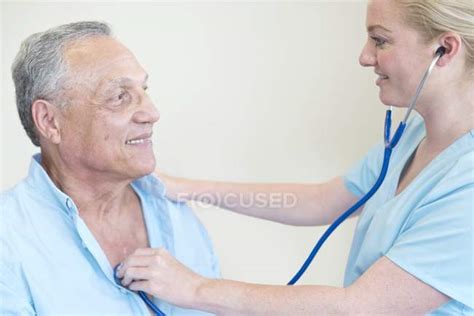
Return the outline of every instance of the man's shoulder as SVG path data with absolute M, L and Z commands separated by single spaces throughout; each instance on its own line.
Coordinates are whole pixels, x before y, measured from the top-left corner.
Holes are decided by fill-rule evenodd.
M 0 218 L 3 220 L 0 220 L 0 240 L 3 250 L 7 248 L 5 245 L 6 241 L 11 239 L 17 230 L 15 227 L 20 228 L 22 225 L 15 225 L 22 216 L 18 214 L 23 212 L 21 210 L 22 192 L 24 192 L 23 185 L 23 181 L 22 181 L 13 187 L 1 192 L 0 193 Z
M 26 179 L 23 179 L 12 187 L 1 192 L 0 193 L 0 207 L 1 205 L 0 211 L 3 214 L 9 210 L 9 206 L 13 205 L 18 204 L 22 201 L 22 197 L 28 194 L 28 189 L 27 191 L 28 184 Z
M 43 210 L 52 210 L 51 199 L 42 188 L 38 188 L 31 180 L 31 178 L 27 177 L 16 184 L 12 187 L 4 191 L 0 192 L 0 213 L 1 223 L 0 234 L 4 234 L 5 230 L 8 230 L 12 232 L 26 230 L 39 219 L 44 219 L 45 214 L 50 213 Z
M 16 205 L 17 206 L 33 195 L 37 190 L 34 189 L 35 185 L 34 184 L 35 175 L 34 177 L 34 171 L 37 163 L 34 159 L 39 159 L 39 154 L 35 154 L 32 158 L 28 172 L 26 176 L 18 182 L 14 184 L 6 189 L 0 192 L 0 211 L 3 215 L 4 213 L 12 210 L 12 206 Z M 37 194 L 41 195 L 40 193 Z

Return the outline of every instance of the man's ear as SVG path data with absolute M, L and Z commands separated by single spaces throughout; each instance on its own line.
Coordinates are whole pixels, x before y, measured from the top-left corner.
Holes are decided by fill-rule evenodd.
M 445 47 L 445 53 L 438 61 L 437 66 L 445 66 L 452 62 L 455 56 L 459 54 L 462 46 L 463 45 L 461 37 L 457 34 L 453 32 L 446 32 L 440 36 L 438 42 L 439 46 Z
M 36 100 L 32 105 L 31 112 L 32 110 L 32 117 L 36 127 L 39 136 L 44 138 L 55 144 L 59 144 L 61 139 L 59 121 L 59 109 L 54 105 L 44 100 Z

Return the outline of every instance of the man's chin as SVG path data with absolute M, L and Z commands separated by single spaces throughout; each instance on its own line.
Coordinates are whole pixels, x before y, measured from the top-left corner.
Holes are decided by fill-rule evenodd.
M 140 178 L 149 175 L 154 172 L 154 171 L 156 167 L 156 162 L 153 158 L 153 162 L 150 162 L 146 164 L 144 164 L 138 168 L 137 169 L 137 174 L 136 178 Z

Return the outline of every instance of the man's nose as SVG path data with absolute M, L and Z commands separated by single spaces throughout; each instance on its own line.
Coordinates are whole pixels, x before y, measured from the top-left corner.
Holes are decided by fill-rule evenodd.
M 359 57 L 359 61 L 360 65 L 366 67 L 375 66 L 376 62 L 376 58 L 375 54 L 369 46 L 369 45 L 370 44 L 366 43 L 361 52 Z
M 134 120 L 139 123 L 156 123 L 160 118 L 160 114 L 153 102 L 152 102 L 148 96 L 144 96 L 142 103 L 139 110 L 134 114 Z

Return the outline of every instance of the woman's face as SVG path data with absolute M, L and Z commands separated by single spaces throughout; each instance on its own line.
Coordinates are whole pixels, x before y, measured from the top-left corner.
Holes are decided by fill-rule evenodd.
M 368 35 L 367 41 L 361 53 L 359 60 L 362 66 L 374 67 L 374 71 L 377 75 L 376 84 L 380 88 L 379 96 L 382 103 L 399 107 L 406 107 L 415 93 L 417 87 L 424 73 L 431 62 L 436 48 L 436 44 L 428 45 L 423 43 L 417 32 L 406 24 L 402 18 L 403 13 L 399 8 L 394 0 L 374 0 L 369 2 L 367 9 L 367 16 L 366 23 Z M 428 84 L 422 94 L 418 103 L 422 103 L 422 97 L 429 98 Z

